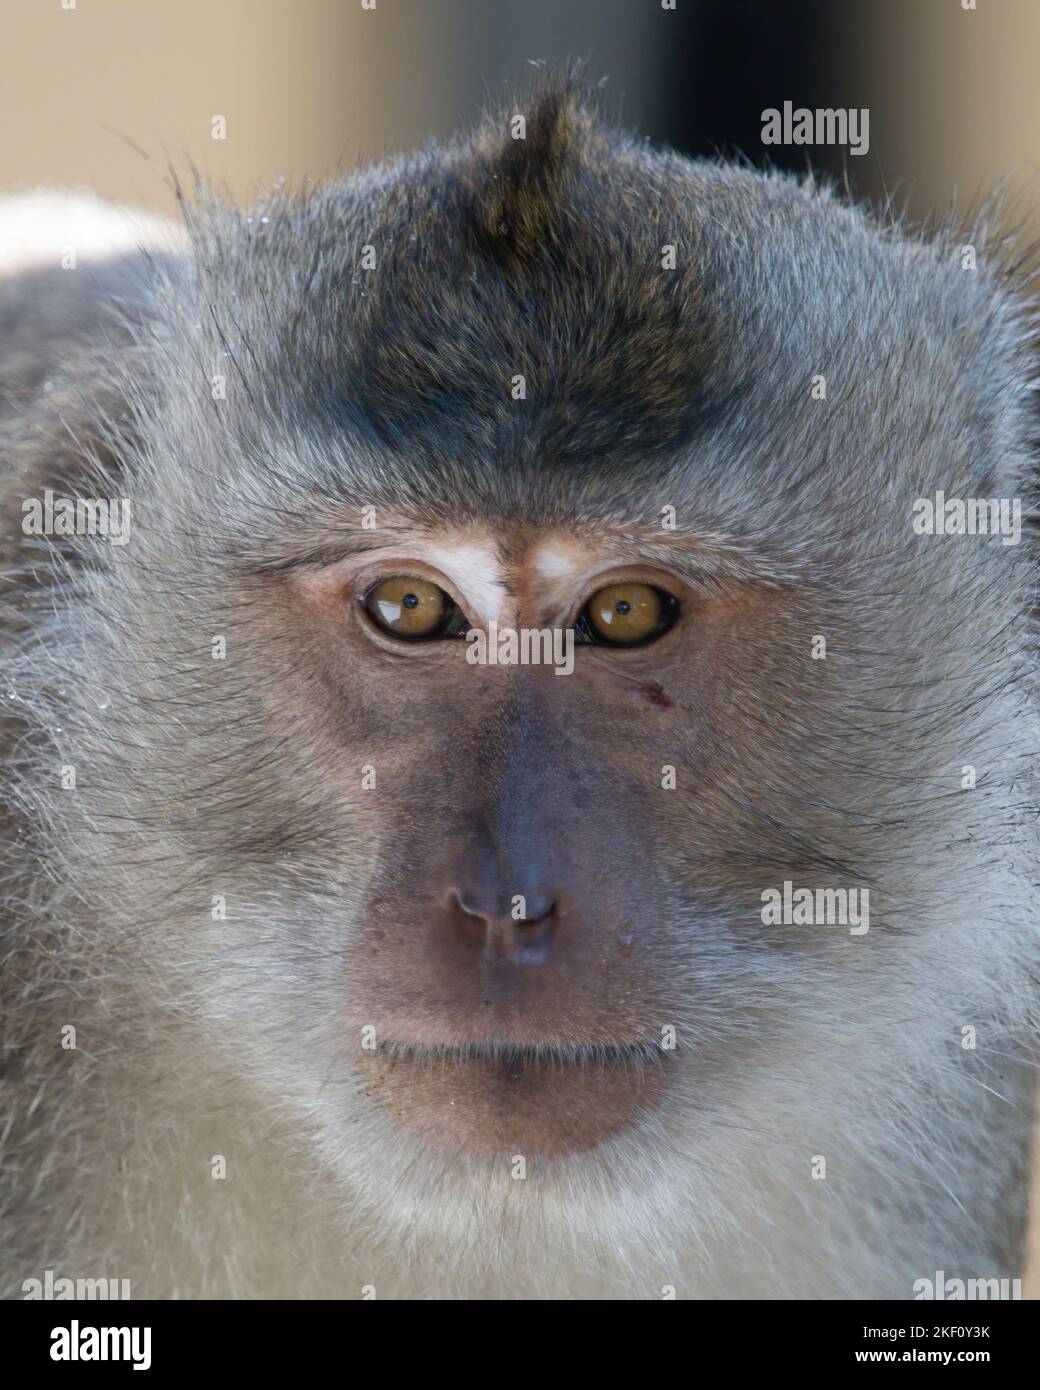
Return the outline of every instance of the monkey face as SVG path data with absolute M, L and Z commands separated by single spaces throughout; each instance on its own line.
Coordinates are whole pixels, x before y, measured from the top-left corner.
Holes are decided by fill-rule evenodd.
M 339 751 L 325 763 L 331 787 L 370 769 L 371 827 L 380 849 L 356 922 L 342 1001 L 345 1015 L 370 1023 L 376 1047 L 359 1059 L 400 1113 L 443 1142 L 503 1153 L 593 1146 L 657 1093 L 679 1002 L 668 980 L 688 965 L 667 921 L 670 844 L 659 817 L 672 711 L 696 688 L 688 677 L 708 656 L 710 627 L 722 621 L 679 576 L 658 566 L 620 565 L 605 547 L 532 533 L 498 540 L 488 532 L 415 536 L 401 525 L 393 545 L 302 577 L 292 588 L 301 619 L 334 659 L 326 663 L 320 700 L 343 714 L 328 731 Z M 544 641 L 528 652 L 518 648 L 522 633 L 556 635 L 556 661 Z M 474 640 L 516 633 L 517 651 L 475 645 Z
M 779 954 L 769 1002 L 780 1021 L 784 997 L 783 944 L 761 923 L 759 889 L 769 873 L 765 846 L 750 886 L 738 858 L 749 837 L 744 781 L 756 759 L 759 774 L 783 780 L 783 744 L 742 734 L 740 761 L 732 757 L 742 709 L 783 626 L 798 621 L 786 600 L 749 582 L 711 575 L 712 555 L 683 540 L 667 546 L 652 529 L 587 528 L 584 535 L 543 526 L 436 528 L 398 512 L 368 547 L 266 580 L 267 648 L 295 653 L 260 685 L 280 748 L 308 748 L 310 793 L 323 808 L 325 852 L 350 865 L 356 880 L 338 891 L 322 929 L 293 917 L 276 949 L 293 960 L 302 940 L 322 944 L 322 1023 L 352 1047 L 340 1065 L 364 1088 L 364 1104 L 427 1143 L 492 1159 L 517 1153 L 554 1157 L 593 1148 L 660 1113 L 675 1080 L 740 1064 L 748 1016 L 766 1009 L 753 977 L 764 955 Z M 774 868 L 790 871 L 791 853 L 776 850 Z

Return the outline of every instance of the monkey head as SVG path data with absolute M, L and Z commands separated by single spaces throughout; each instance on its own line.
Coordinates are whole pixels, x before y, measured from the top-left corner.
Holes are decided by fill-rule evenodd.
M 198 1019 L 226 1061 L 297 1117 L 360 1200 L 427 1227 L 447 1209 L 506 1210 L 518 1156 L 541 1185 L 541 1212 L 594 1212 L 604 1230 L 683 1208 L 687 1229 L 731 1218 L 850 1119 L 849 1092 L 892 1096 L 885 1143 L 899 1144 L 915 1064 L 985 997 L 995 1004 L 1022 953 L 1023 756 L 1037 725 L 1021 693 L 1031 546 L 916 533 L 916 498 L 1014 494 L 1024 476 L 1029 436 L 1020 311 L 997 271 L 962 272 L 951 245 L 910 240 L 809 183 L 654 151 L 600 123 L 578 94 L 558 83 L 530 97 L 521 123 L 490 115 L 474 136 L 240 213 L 216 204 L 191 214 L 192 256 L 158 288 L 155 315 L 124 369 L 126 479 L 136 541 L 88 569 L 62 658 L 81 673 L 62 707 L 69 759 L 81 768 L 75 832 L 61 830 L 81 894 L 109 918 L 157 1018 Z M 763 895 L 786 884 L 870 892 L 870 931 L 764 918 Z M 984 767 L 998 795 L 964 794 L 953 775 L 964 763 Z

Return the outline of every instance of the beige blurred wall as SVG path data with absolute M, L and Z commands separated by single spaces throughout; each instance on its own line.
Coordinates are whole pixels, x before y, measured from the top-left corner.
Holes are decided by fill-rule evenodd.
M 854 71 L 865 80 L 870 73 L 887 74 L 885 100 L 872 104 L 871 143 L 866 182 L 872 192 L 881 193 L 884 186 L 910 196 L 910 208 L 917 218 L 955 206 L 964 214 L 1001 182 L 1027 222 L 1040 226 L 1040 0 L 976 0 L 976 10 L 965 10 L 960 0 L 872 0 L 859 13 L 845 48 Z
M 2 0 L 0 78 L 0 190 L 9 191 L 39 185 L 88 187 L 101 195 L 143 206 L 171 206 L 160 176 L 168 158 L 183 172 L 190 161 L 243 197 L 282 174 L 318 176 L 336 167 L 422 140 L 431 113 L 450 102 L 451 65 L 430 61 L 446 40 L 444 17 L 431 5 L 378 0 L 374 13 L 353 0 L 77 0 L 74 9 L 62 9 L 62 0 Z M 226 116 L 227 140 L 211 139 L 211 119 Z M 155 168 L 126 142 L 145 150 Z

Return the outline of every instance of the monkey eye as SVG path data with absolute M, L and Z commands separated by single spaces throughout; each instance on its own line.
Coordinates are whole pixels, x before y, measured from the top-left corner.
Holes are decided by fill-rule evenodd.
M 463 635 L 470 625 L 452 598 L 436 585 L 426 580 L 405 576 L 394 576 L 381 581 L 368 591 L 364 599 L 364 607 L 377 626 L 389 634 L 408 641 L 426 641 Z
M 675 598 L 655 586 L 632 582 L 623 582 L 606 586 L 595 593 L 582 610 L 576 625 L 579 640 L 606 645 L 633 646 L 652 642 L 673 626 L 679 614 L 679 603 Z

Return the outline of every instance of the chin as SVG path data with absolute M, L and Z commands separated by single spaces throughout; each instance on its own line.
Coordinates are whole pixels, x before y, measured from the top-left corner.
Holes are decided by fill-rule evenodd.
M 469 1060 L 376 1053 L 358 1073 L 359 1097 L 334 1132 L 326 1131 L 327 1155 L 337 1160 L 349 1198 L 348 1234 L 379 1229 L 389 1249 L 405 1253 L 384 1278 L 423 1297 L 579 1297 L 584 1278 L 603 1295 L 606 1280 L 612 1297 L 645 1297 L 677 1268 L 679 1235 L 692 1231 L 690 1186 L 675 1169 L 676 1146 L 666 1141 L 673 1127 L 662 1101 L 671 1069 L 666 1062 L 643 1062 L 638 1082 L 632 1065 L 588 1060 L 574 1066 L 524 1056 L 519 1063 L 480 1056 Z
M 483 1044 L 412 1045 L 388 1044 L 359 1058 L 359 1072 L 368 1096 L 394 1123 L 437 1152 L 507 1163 L 519 1160 L 539 1165 L 595 1150 L 629 1132 L 659 1107 L 668 1090 L 673 1055 L 657 1047 L 642 1044 L 560 1046 L 544 1044 L 494 1042 Z

